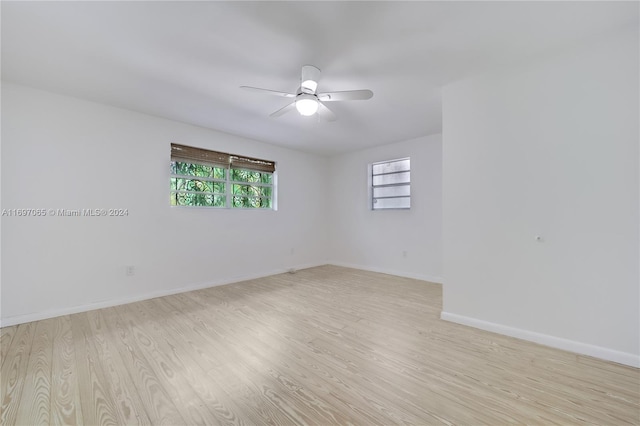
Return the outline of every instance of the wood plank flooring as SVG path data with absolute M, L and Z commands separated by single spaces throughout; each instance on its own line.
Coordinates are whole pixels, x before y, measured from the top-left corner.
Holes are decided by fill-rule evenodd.
M 115 307 L 4 328 L 0 329 L 0 425 L 74 424 L 97 425 L 151 424 L 182 425 L 208 424 L 285 425 L 293 424 L 340 425 L 443 424 L 473 425 L 530 424 L 640 424 L 640 370 L 541 346 L 440 320 L 441 286 L 420 281 L 332 266 L 316 268 Z

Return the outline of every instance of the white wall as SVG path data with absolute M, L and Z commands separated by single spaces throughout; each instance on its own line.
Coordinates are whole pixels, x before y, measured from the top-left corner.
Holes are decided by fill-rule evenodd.
M 198 127 L 14 85 L 2 83 L 2 209 L 29 208 L 127 208 L 129 217 L 2 217 L 2 319 L 4 325 L 175 292 L 187 288 L 206 286 L 284 271 L 289 268 L 326 263 L 327 243 L 324 206 L 328 191 L 326 181 L 328 160 Z M 169 204 L 168 173 L 170 141 L 277 161 L 279 179 L 277 211 L 251 211 L 171 208 Z M 130 278 L 125 275 L 125 265 L 136 265 L 136 274 Z
M 638 27 L 531 66 L 478 77 L 446 87 L 443 94 L 444 240 L 444 318 L 628 364 L 640 365 L 639 269 L 638 100 Z M 543 242 L 535 242 L 535 235 L 542 236 Z
M 442 196 L 441 188 L 442 140 L 441 135 L 433 135 L 333 157 L 330 162 L 331 190 L 328 198 L 330 227 L 330 251 L 329 256 L 331 263 L 438 282 L 442 281 Z M 411 210 L 399 210 L 373 211 L 368 208 L 368 178 L 367 171 L 369 163 L 406 157 L 411 157 Z M 408 256 L 403 256 L 405 250 Z

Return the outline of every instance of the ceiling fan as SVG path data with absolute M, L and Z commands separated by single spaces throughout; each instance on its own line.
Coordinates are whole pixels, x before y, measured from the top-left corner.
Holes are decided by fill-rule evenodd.
M 271 117 L 277 117 L 295 109 L 303 116 L 311 116 L 317 113 L 319 116 L 328 121 L 335 121 L 337 116 L 323 103 L 328 102 L 370 99 L 373 95 L 372 90 L 352 90 L 346 91 L 317 93 L 319 75 L 321 70 L 312 65 L 304 65 L 302 68 L 300 86 L 296 93 L 289 93 L 247 86 L 239 86 L 243 89 L 274 95 L 287 98 L 294 98 L 293 102 L 270 114 Z

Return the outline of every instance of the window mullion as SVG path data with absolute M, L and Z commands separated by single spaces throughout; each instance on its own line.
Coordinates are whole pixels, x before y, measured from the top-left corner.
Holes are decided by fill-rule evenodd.
M 402 183 L 383 184 L 375 185 L 377 184 L 372 185 L 373 188 L 382 188 L 393 187 L 410 186 L 410 182 L 400 182 Z
M 385 172 L 377 173 L 373 173 L 371 174 L 375 177 L 378 176 L 391 175 L 396 174 L 407 173 L 411 171 L 409 170 L 399 170 L 401 171 Z
M 225 191 L 227 195 L 225 199 L 226 199 L 226 208 L 231 208 L 232 204 L 232 185 L 230 179 L 231 175 L 230 168 L 226 168 L 225 171 L 226 182 L 225 185 Z
M 223 183 L 226 181 L 223 179 L 214 178 L 208 177 L 199 176 L 187 175 L 175 174 L 171 174 L 170 177 L 171 178 L 190 180 L 202 181 L 218 183 Z

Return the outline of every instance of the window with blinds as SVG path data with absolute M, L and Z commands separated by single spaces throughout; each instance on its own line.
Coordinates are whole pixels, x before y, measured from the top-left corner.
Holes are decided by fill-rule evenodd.
M 411 205 L 410 186 L 410 158 L 406 158 L 375 163 L 370 165 L 370 180 L 371 208 L 374 210 L 391 209 L 409 209 Z
M 275 162 L 266 160 L 208 150 L 171 143 L 170 181 L 170 205 L 175 206 L 191 206 L 221 208 L 275 209 Z

